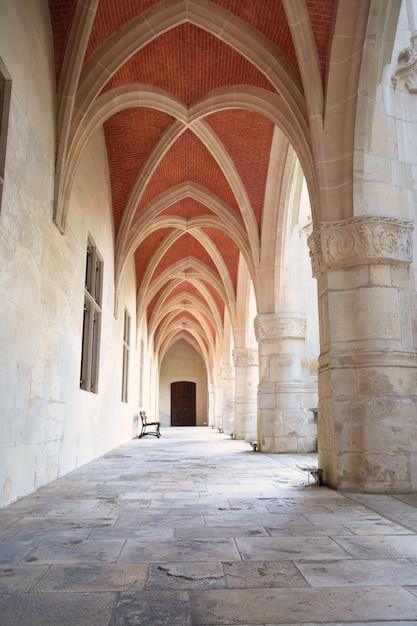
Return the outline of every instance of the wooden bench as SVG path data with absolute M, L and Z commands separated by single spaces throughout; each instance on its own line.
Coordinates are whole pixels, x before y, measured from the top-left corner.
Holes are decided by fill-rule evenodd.
M 142 424 L 141 431 L 138 437 L 140 438 L 146 435 L 153 435 L 160 439 L 161 436 L 160 427 L 162 422 L 157 421 L 149 422 L 145 411 L 140 411 L 140 416 Z M 150 426 L 153 430 L 147 430 Z
M 314 484 L 323 485 L 323 470 L 317 467 L 318 466 L 304 465 L 298 465 L 297 463 L 297 467 L 301 470 L 305 472 L 307 472 L 308 482 L 308 486 L 310 483 L 310 475 L 314 478 L 315 482 L 316 483 Z

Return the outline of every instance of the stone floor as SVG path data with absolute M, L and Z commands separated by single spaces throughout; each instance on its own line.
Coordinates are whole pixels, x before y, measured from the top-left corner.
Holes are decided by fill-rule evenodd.
M 165 428 L 161 440 L 150 436 L 131 441 L 0 512 L 0 624 L 6 626 L 188 626 L 321 625 L 325 624 L 387 626 L 417 624 L 417 494 L 393 497 L 343 494 L 310 483 L 295 464 L 315 462 L 314 455 L 267 455 L 254 452 L 250 446 L 207 428 Z

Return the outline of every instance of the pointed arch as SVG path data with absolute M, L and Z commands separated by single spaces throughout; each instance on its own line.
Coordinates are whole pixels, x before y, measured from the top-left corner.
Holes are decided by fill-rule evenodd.
M 154 308 L 154 310 L 148 324 L 148 332 L 150 337 L 153 336 L 161 319 L 163 319 L 168 312 L 182 310 L 190 310 L 191 315 L 195 311 L 197 311 L 204 315 L 212 323 L 217 334 L 221 336 L 222 330 L 220 317 L 215 318 L 211 309 L 207 304 L 203 302 L 193 294 L 186 294 L 187 299 L 192 305 L 191 310 L 188 304 L 184 305 L 185 293 L 180 293 L 168 300 L 165 298 L 160 300 Z M 203 327 L 207 327 L 205 323 Z
M 302 138 L 310 135 L 303 92 L 299 78 L 280 50 L 258 32 L 255 34 L 252 28 L 234 15 L 225 13 L 223 9 L 207 0 L 174 0 L 168 5 L 156 5 L 133 19 L 121 29 L 117 30 L 103 42 L 85 62 L 81 74 L 71 124 L 67 126 L 65 143 L 70 144 L 86 115 L 110 78 L 131 56 L 159 35 L 187 21 L 207 31 L 241 54 L 265 75 L 280 95 L 283 109 L 291 127 L 295 129 L 302 145 Z M 56 220 L 64 230 L 68 196 L 68 184 L 62 185 L 67 169 L 67 153 L 56 171 L 57 185 L 57 192 L 54 200 Z
M 163 272 L 154 280 L 149 284 L 147 289 L 140 289 L 137 298 L 137 317 L 139 321 L 145 313 L 147 306 L 152 299 L 161 288 L 165 284 L 172 278 L 182 273 L 184 279 L 189 279 L 191 275 L 207 282 L 217 291 L 229 312 L 230 316 L 234 320 L 235 301 L 234 294 L 231 298 L 219 276 L 209 267 L 197 259 L 189 257 L 186 257 L 172 265 Z M 191 272 L 187 271 L 191 268 Z

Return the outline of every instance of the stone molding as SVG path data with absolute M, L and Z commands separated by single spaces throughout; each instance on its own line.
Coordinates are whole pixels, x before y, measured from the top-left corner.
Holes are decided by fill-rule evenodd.
M 411 37 L 412 46 L 404 48 L 398 56 L 399 67 L 394 72 L 391 78 L 394 88 L 396 88 L 400 79 L 403 80 L 406 87 L 410 93 L 417 93 L 417 52 L 416 48 L 417 32 L 414 32 Z
M 356 367 L 378 369 L 386 368 L 391 371 L 396 368 L 402 368 L 405 376 L 406 369 L 410 369 L 410 371 L 415 371 L 417 359 L 415 351 L 396 351 L 391 352 L 381 349 L 381 350 L 345 352 L 338 354 L 329 355 L 329 353 L 322 354 L 319 358 L 319 366 L 321 371 L 327 370 L 331 367 L 333 370 L 337 369 L 356 368 Z
M 335 222 L 322 222 L 319 228 L 315 228 L 308 241 L 312 266 L 313 276 L 317 278 L 325 269 L 334 269 L 345 268 L 358 265 L 383 263 L 407 265 L 411 263 L 413 254 L 413 243 L 412 239 L 413 227 L 413 221 L 380 216 L 361 216 Z
M 239 349 L 233 349 L 233 356 L 234 364 L 236 367 L 243 366 L 249 366 L 258 365 L 258 349 L 241 348 Z
M 271 314 L 259 314 L 255 319 L 255 334 L 257 341 L 272 339 L 293 338 L 300 338 L 304 339 L 306 336 L 306 332 L 307 322 L 305 317 L 297 316 L 284 316 L 273 313 Z

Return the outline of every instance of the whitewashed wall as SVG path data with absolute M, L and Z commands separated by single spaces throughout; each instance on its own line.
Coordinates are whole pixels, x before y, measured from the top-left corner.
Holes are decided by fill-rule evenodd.
M 0 221 L 0 506 L 7 505 L 132 437 L 133 414 L 137 407 L 138 366 L 133 332 L 132 339 L 130 404 L 121 403 L 121 375 L 124 304 L 129 308 L 135 329 L 134 264 L 129 267 L 123 288 L 118 320 L 113 315 L 113 268 L 114 234 L 112 229 L 110 196 L 104 141 L 101 132 L 94 137 L 84 154 L 70 200 L 66 235 L 60 235 L 52 220 L 55 125 L 55 85 L 48 5 L 47 0 L 0 0 L 0 56 L 13 81 L 4 184 Z M 85 259 L 88 233 L 93 238 L 104 260 L 104 292 L 99 394 L 90 394 L 79 389 Z

